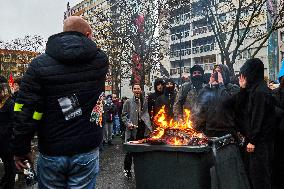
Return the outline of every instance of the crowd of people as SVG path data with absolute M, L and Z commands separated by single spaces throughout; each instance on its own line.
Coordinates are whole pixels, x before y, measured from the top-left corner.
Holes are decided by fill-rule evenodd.
M 239 77 L 232 77 L 228 67 L 221 64 L 215 66 L 208 81 L 201 66 L 197 65 L 193 66 L 190 70 L 190 76 L 187 82 L 178 87 L 172 79 L 156 79 L 154 86 L 155 91 L 149 94 L 145 97 L 139 84 L 133 84 L 133 97 L 124 103 L 122 111 L 122 120 L 126 127 L 126 133 L 125 142 L 132 140 L 138 140 L 149 136 L 149 132 L 154 129 L 153 119 L 163 105 L 168 119 L 179 120 L 183 118 L 183 110 L 188 108 L 191 112 L 191 120 L 195 129 L 203 132 L 210 137 L 218 137 L 223 136 L 229 133 L 237 140 L 240 146 L 240 151 L 249 181 L 252 189 L 279 189 L 284 187 L 282 182 L 284 161 L 282 156 L 283 152 L 283 123 L 284 103 L 283 105 L 284 68 L 280 71 L 279 78 L 280 83 L 279 88 L 271 89 L 271 85 L 265 80 L 264 73 L 264 64 L 259 58 L 250 59 L 241 67 Z M 125 176 L 129 178 L 132 176 L 131 172 L 132 156 L 127 152 L 124 163 L 124 168 Z
M 191 120 L 195 129 L 202 132 L 211 137 L 222 136 L 229 133 L 240 143 L 240 151 L 250 184 L 252 189 L 271 189 L 273 184 L 274 189 L 284 188 L 282 180 L 284 167 L 283 155 L 284 101 L 284 68 L 280 71 L 279 78 L 280 86 L 272 90 L 264 77 L 264 64 L 259 58 L 250 59 L 242 66 L 238 77 L 233 76 L 228 67 L 221 64 L 215 66 L 212 73 L 206 74 L 201 66 L 195 64 L 190 70 L 190 75 L 187 81 L 179 86 L 172 78 L 156 79 L 154 86 L 154 92 L 145 95 L 139 83 L 132 84 L 132 97 L 119 99 L 115 94 L 109 95 L 104 95 L 105 81 L 108 70 L 108 59 L 106 54 L 100 50 L 92 39 L 93 35 L 90 25 L 80 17 L 70 16 L 64 21 L 63 32 L 52 36 L 48 39 L 45 53 L 35 58 L 29 66 L 27 71 L 21 80 L 16 81 L 12 91 L 5 78 L 1 76 L 0 87 L 0 157 L 4 164 L 5 173 L 1 180 L 1 188 L 10 189 L 14 188 L 15 176 L 16 169 L 21 172 L 28 167 L 26 161 L 33 165 L 34 161 L 31 151 L 31 142 L 36 132 L 38 139 L 39 154 L 37 162 L 38 187 L 42 189 L 57 188 L 78 188 L 91 189 L 95 188 L 97 175 L 99 171 L 99 153 L 104 147 L 112 145 L 113 136 L 117 135 L 122 136 L 125 142 L 142 139 L 149 136 L 150 132 L 154 130 L 153 120 L 160 109 L 164 107 L 168 119 L 181 120 L 184 116 L 184 109 L 189 109 L 191 113 Z M 124 162 L 124 173 L 127 178 L 132 177 L 132 154 L 126 152 Z

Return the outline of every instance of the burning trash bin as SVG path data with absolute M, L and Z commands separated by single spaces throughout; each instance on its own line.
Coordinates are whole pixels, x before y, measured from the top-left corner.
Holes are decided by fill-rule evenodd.
M 186 110 L 185 122 L 176 122 L 172 120 L 167 123 L 163 107 L 154 119 L 157 129 L 151 133 L 150 137 L 146 139 L 138 141 L 131 141 L 124 144 L 124 150 L 133 154 L 134 162 L 134 169 L 137 189 L 200 189 L 249 189 L 247 178 L 234 139 L 229 135 L 218 138 L 208 138 L 202 133 L 198 133 L 191 127 L 190 116 L 190 112 Z

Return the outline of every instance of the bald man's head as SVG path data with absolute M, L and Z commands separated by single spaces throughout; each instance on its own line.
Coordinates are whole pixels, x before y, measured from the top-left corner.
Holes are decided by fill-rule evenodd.
M 92 34 L 93 36 L 92 30 L 89 24 L 82 18 L 78 16 L 71 16 L 64 20 L 63 30 L 64 32 L 71 31 L 75 31 L 79 32 L 83 34 L 89 38 L 92 39 Z

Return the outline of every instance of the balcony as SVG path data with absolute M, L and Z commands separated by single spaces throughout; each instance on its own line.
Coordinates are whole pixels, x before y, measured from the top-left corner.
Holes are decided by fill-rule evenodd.
M 181 55 L 182 59 L 190 58 L 187 56 L 189 56 L 193 53 L 192 52 L 191 48 L 187 48 L 189 49 L 182 49 L 181 51 Z M 179 60 L 180 58 L 180 50 L 175 50 L 177 51 L 171 51 L 170 54 L 170 59 L 171 61 L 175 60 Z
M 195 47 L 192 48 L 192 54 L 207 54 L 207 52 L 210 52 L 216 50 L 215 45 L 213 42 L 212 44 L 208 44 Z

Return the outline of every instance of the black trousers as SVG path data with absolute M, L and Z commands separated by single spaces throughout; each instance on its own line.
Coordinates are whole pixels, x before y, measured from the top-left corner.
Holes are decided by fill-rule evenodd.
M 146 127 L 145 123 L 141 120 L 140 122 L 139 120 L 137 131 L 136 140 L 140 140 L 144 138 L 145 129 Z M 131 169 L 133 158 L 133 157 L 132 153 L 128 152 L 127 151 L 124 161 L 124 170 L 126 170 L 130 171 Z M 134 140 L 130 138 L 128 141 Z
M 4 167 L 4 175 L 1 180 L 1 187 L 4 189 L 14 189 L 15 181 L 15 164 L 14 159 L 12 154 L 0 154 L 0 159 L 1 157 Z

